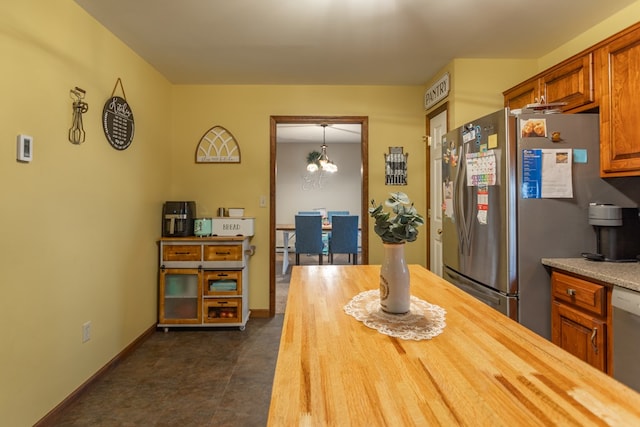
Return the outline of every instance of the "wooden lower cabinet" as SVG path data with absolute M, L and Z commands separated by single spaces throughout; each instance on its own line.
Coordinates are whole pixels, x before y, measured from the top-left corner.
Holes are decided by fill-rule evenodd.
M 611 291 L 610 287 L 604 284 L 596 283 L 555 270 L 552 274 L 552 342 L 584 361 L 606 373 L 611 374 L 612 361 L 611 354 L 611 316 L 610 301 Z

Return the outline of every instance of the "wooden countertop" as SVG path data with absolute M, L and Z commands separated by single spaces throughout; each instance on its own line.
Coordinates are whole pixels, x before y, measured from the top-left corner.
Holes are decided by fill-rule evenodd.
M 161 237 L 158 241 L 169 242 L 174 241 L 184 243 L 205 243 L 210 242 L 233 241 L 241 241 L 246 240 L 251 238 L 253 236 L 204 236 L 200 237 L 196 236 L 189 236 L 185 237 Z
M 357 266 L 297 266 L 293 268 L 274 381 L 268 422 L 270 426 L 362 426 L 462 425 L 485 426 L 563 425 L 640 425 L 640 394 L 627 387 L 468 295 L 420 266 L 410 265 L 412 295 L 446 309 L 446 327 L 441 335 L 427 341 L 407 341 L 380 334 L 344 312 L 343 307 L 358 293 L 378 287 L 380 266 L 361 265 Z

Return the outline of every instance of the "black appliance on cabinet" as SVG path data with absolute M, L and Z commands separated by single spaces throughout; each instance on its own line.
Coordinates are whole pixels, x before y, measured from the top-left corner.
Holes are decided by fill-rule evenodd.
M 595 228 L 597 243 L 597 253 L 593 254 L 588 253 L 582 254 L 585 258 L 597 261 L 635 262 L 640 254 L 640 212 L 638 208 L 626 208 L 610 204 L 602 204 L 592 203 L 589 207 L 589 223 Z
M 163 206 L 162 227 L 162 237 L 186 237 L 194 235 L 194 220 L 196 216 L 196 204 L 192 201 L 166 201 Z

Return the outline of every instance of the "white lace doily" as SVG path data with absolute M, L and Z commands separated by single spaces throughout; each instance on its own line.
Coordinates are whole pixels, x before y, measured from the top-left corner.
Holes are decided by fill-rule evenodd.
M 389 314 L 380 309 L 380 294 L 378 290 L 363 291 L 344 306 L 344 311 L 369 327 L 383 334 L 407 340 L 419 340 L 430 339 L 440 334 L 446 326 L 445 317 L 446 311 L 440 307 L 411 296 L 410 311 L 405 314 Z

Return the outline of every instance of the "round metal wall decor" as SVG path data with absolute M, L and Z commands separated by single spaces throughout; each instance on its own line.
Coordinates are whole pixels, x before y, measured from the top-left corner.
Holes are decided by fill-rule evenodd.
M 117 150 L 126 150 L 131 144 L 133 139 L 135 127 L 133 114 L 131 109 L 127 102 L 124 98 L 117 96 L 113 96 L 107 100 L 104 106 L 102 118 L 103 124 L 103 129 L 106 137 L 110 145 Z

